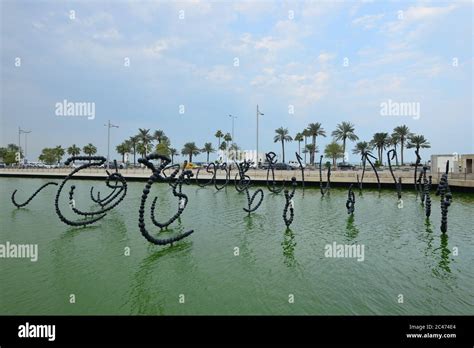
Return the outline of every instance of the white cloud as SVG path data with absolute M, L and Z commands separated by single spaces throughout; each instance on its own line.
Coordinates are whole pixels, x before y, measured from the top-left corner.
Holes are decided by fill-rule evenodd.
M 371 29 L 376 27 L 378 22 L 384 17 L 384 14 L 377 14 L 375 15 L 366 15 L 357 18 L 352 21 L 352 24 L 357 26 L 361 26 L 365 29 Z

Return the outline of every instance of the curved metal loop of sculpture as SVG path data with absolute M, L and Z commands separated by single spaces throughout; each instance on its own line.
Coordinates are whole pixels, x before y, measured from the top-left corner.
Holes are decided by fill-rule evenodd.
M 274 152 L 270 152 L 265 154 L 268 164 L 266 180 L 267 187 L 269 191 L 273 193 L 278 194 L 284 189 L 285 185 L 285 180 L 283 180 L 283 184 L 280 188 L 276 188 L 275 175 L 274 171 L 274 167 L 277 162 L 277 156 Z M 272 182 L 270 186 L 269 180 L 269 176 L 271 170 L 272 176 Z
M 285 189 L 284 193 L 286 202 L 283 211 L 283 218 L 286 226 L 289 227 L 293 221 L 294 217 L 294 202 L 293 198 L 296 190 L 297 182 L 295 177 L 292 177 L 292 187 L 291 194 L 288 189 Z M 288 219 L 288 211 L 289 209 L 290 216 Z
M 249 187 L 251 182 L 250 177 L 245 173 L 249 170 L 250 166 L 250 161 L 244 161 L 240 163 L 235 162 L 238 170 L 234 178 L 234 185 L 236 189 L 239 193 L 243 192 Z M 239 177 L 239 179 L 236 178 Z
M 226 187 L 228 184 L 230 180 L 232 167 L 231 165 L 227 166 L 227 163 L 223 163 L 223 164 L 215 166 L 214 173 L 214 177 L 213 179 L 214 183 L 214 187 L 215 187 L 217 191 L 219 191 Z M 223 184 L 219 186 L 217 183 L 217 171 L 220 170 L 218 169 L 223 170 L 226 172 L 226 178 L 224 184 Z
M 449 185 L 448 181 L 449 163 L 449 159 L 446 164 L 446 169 L 441 178 L 437 188 L 436 195 L 441 197 L 440 203 L 441 205 L 441 215 L 442 215 L 440 228 L 443 233 L 447 233 L 447 228 L 448 208 L 452 202 L 452 196 Z
M 326 187 L 323 188 L 322 175 L 322 163 L 323 155 L 321 155 L 320 158 L 319 166 L 320 186 L 320 190 L 323 197 L 326 193 L 329 194 L 330 186 L 331 167 L 330 162 L 328 166 L 327 177 Z
M 195 178 L 196 182 L 196 183 L 199 187 L 203 188 L 214 183 L 215 178 L 216 174 L 215 164 L 214 163 L 210 163 L 205 169 L 208 174 L 211 174 L 211 177 L 208 182 L 200 183 L 199 178 L 199 174 L 202 168 L 201 167 L 197 170 Z M 212 170 L 209 169 L 213 168 L 212 169 Z
M 378 190 L 380 191 L 381 190 L 381 186 L 379 177 L 376 168 L 370 159 L 371 158 L 375 160 L 376 160 L 376 157 L 372 155 L 373 154 L 369 151 L 364 151 L 362 154 L 362 158 L 361 156 L 363 166 L 363 170 L 360 183 L 359 185 L 359 189 L 362 190 L 362 186 L 365 172 L 366 164 L 367 160 L 368 161 L 372 168 L 376 176 L 378 185 Z
M 236 180 L 235 182 L 235 186 L 238 192 L 242 192 L 245 191 L 247 198 L 247 208 L 242 209 L 249 214 L 252 212 L 256 211 L 263 201 L 264 193 L 262 189 L 258 189 L 250 196 L 249 189 L 251 182 L 251 178 L 245 173 L 250 169 L 251 162 L 245 160 L 241 163 L 237 163 L 238 172 L 235 176 L 239 175 L 240 179 L 238 185 Z M 260 197 L 257 203 L 253 206 L 255 200 L 258 194 L 260 194 Z
M 20 203 L 16 202 L 15 198 L 16 192 L 17 194 L 17 189 L 14 190 L 11 196 L 11 200 L 13 205 L 14 205 L 18 208 L 20 208 L 24 207 L 30 203 L 36 195 L 46 187 L 50 185 L 59 185 L 55 182 L 48 182 L 37 189 L 24 203 Z
M 79 210 L 76 206 L 74 198 L 75 185 L 72 185 L 69 191 L 69 205 L 72 211 L 77 215 L 84 216 L 86 220 L 78 221 L 73 221 L 65 217 L 59 207 L 59 197 L 66 183 L 79 171 L 94 166 L 98 167 L 106 162 L 106 158 L 101 156 L 74 156 L 69 158 L 65 162 L 66 166 L 75 161 L 90 161 L 73 170 L 60 184 L 55 199 L 55 210 L 60 220 L 64 223 L 71 226 L 84 226 L 92 224 L 100 220 L 105 217 L 107 212 L 117 206 L 124 198 L 127 192 L 127 185 L 125 180 L 121 174 L 117 170 L 111 174 L 107 171 L 106 185 L 114 191 L 105 198 L 100 200 L 100 191 L 98 195 L 94 200 L 93 194 L 93 190 L 90 191 L 92 200 L 103 208 L 100 211 L 86 212 Z M 110 185 L 110 181 L 115 181 L 114 185 Z M 89 217 L 93 217 L 91 219 L 87 219 Z
M 305 185 L 304 168 L 301 161 L 302 161 L 303 158 L 296 152 L 295 153 L 296 157 L 299 164 L 300 172 L 301 170 L 302 180 L 302 186 L 304 192 Z
M 422 173 L 420 173 L 420 175 L 418 179 L 417 178 L 417 174 L 418 166 L 420 165 L 421 161 L 421 157 L 419 154 L 419 148 L 415 148 L 415 152 L 416 158 L 414 174 L 414 183 L 416 194 L 416 198 L 418 198 L 418 196 L 421 192 L 422 195 L 421 185 Z
M 146 228 L 145 220 L 144 218 L 146 201 L 150 192 L 150 189 L 153 184 L 158 181 L 168 182 L 173 189 L 173 195 L 179 198 L 178 212 L 170 219 L 164 223 L 158 223 L 154 216 L 156 205 L 157 197 L 154 198 L 151 208 L 151 215 L 153 223 L 162 229 L 168 226 L 178 218 L 186 206 L 189 198 L 184 194 L 181 191 L 182 184 L 194 174 L 189 170 L 185 170 L 188 161 L 184 162 L 182 172 L 176 180 L 176 176 L 179 170 L 180 169 L 174 171 L 171 175 L 167 176 L 162 175 L 163 171 L 171 161 L 168 157 L 157 154 L 152 154 L 138 160 L 139 163 L 143 164 L 152 171 L 152 175 L 149 178 L 144 188 L 139 209 L 139 224 L 138 224 L 141 234 L 150 242 L 157 245 L 165 245 L 174 243 L 188 236 L 194 232 L 194 230 L 190 230 L 186 232 L 170 238 L 159 238 L 152 236 Z M 162 161 L 160 165 L 157 169 L 151 161 L 158 159 Z
M 392 168 L 391 160 L 397 158 L 397 154 L 395 150 L 394 149 L 387 151 L 387 158 L 388 162 L 389 170 L 394 181 L 397 193 L 398 200 L 400 201 L 402 197 L 402 180 L 400 176 L 398 180 L 399 181 L 397 181 Z
M 352 189 L 353 188 L 353 184 L 351 184 L 348 191 L 348 197 L 346 202 L 346 206 L 348 214 L 353 214 L 355 210 L 355 195 Z

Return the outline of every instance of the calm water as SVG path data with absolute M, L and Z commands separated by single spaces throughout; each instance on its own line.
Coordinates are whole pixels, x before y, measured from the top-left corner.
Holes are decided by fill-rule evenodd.
M 260 208 L 250 217 L 242 210 L 246 202 L 245 194 L 238 194 L 232 186 L 218 193 L 212 188 L 199 188 L 194 185 L 182 187 L 189 198 L 189 203 L 174 231 L 195 230 L 194 234 L 171 247 L 152 246 L 141 235 L 137 226 L 139 200 L 145 183 L 129 183 L 129 191 L 125 200 L 96 225 L 84 228 L 71 228 L 60 222 L 54 211 L 55 186 L 46 188 L 26 208 L 16 209 L 10 202 L 10 193 L 20 187 L 17 197 L 21 202 L 47 180 L 34 179 L 0 178 L 0 243 L 38 243 L 39 257 L 37 263 L 26 259 L 0 259 L 0 314 L 439 314 L 474 314 L 474 249 L 472 215 L 474 204 L 474 195 L 454 193 L 454 202 L 450 208 L 448 237 L 441 238 L 439 200 L 434 195 L 430 222 L 426 223 L 423 209 L 412 193 L 404 192 L 404 209 L 397 209 L 395 191 L 364 191 L 361 197 L 356 191 L 356 211 L 352 222 L 345 210 L 346 190 L 333 189 L 329 197 L 322 198 L 317 189 L 306 189 L 304 196 L 298 190 L 295 196 L 296 217 L 289 231 L 281 218 L 285 197 L 271 194 L 264 188 L 265 198 Z M 333 242 L 365 245 L 365 260 L 324 258 L 324 246 Z M 176 210 L 177 202 L 167 184 L 154 184 L 153 189 L 159 196 L 159 217 L 169 217 Z M 89 189 L 92 184 L 106 193 L 107 189 L 101 181 L 76 181 L 76 207 L 85 210 L 96 207 L 90 204 Z M 61 204 L 65 213 L 69 211 L 64 194 Z M 76 295 L 76 304 L 69 304 L 69 294 Z M 404 304 L 397 303 L 398 294 L 404 294 Z M 185 295 L 185 304 L 179 304 L 180 293 Z M 234 256 L 234 247 L 240 248 L 240 256 Z M 130 257 L 123 254 L 126 247 L 131 249 Z M 294 294 L 294 303 L 289 304 L 289 294 Z M 460 255 L 452 253 L 456 246 Z

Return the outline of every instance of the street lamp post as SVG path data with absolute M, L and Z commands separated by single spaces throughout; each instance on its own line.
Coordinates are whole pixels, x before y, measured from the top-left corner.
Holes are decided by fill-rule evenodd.
M 257 103 L 256 119 L 257 123 L 256 132 L 256 163 L 258 168 L 258 164 L 259 146 L 259 116 L 264 114 L 259 111 L 259 108 Z
M 19 163 L 21 160 L 21 134 L 25 134 L 25 149 L 24 158 L 26 158 L 26 154 L 27 154 L 26 150 L 27 138 L 27 134 L 31 132 L 32 131 L 27 131 L 20 128 L 22 127 L 18 127 L 18 146 L 19 150 L 18 150 L 20 154 L 20 159 Z
M 235 143 L 234 134 L 234 119 L 238 117 L 236 116 L 230 115 L 228 116 L 232 118 L 232 142 Z
M 118 128 L 120 127 L 112 124 L 111 124 L 110 120 L 108 120 L 108 124 L 103 125 L 108 127 L 108 137 L 107 154 L 107 163 L 106 168 L 109 169 L 110 157 L 110 128 Z

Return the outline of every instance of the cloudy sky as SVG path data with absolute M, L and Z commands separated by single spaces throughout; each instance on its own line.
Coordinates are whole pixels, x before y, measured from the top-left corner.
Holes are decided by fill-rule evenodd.
M 0 146 L 18 142 L 18 126 L 33 132 L 28 136 L 28 158 L 35 161 L 43 147 L 95 144 L 101 154 L 106 154 L 107 130 L 104 124 L 109 119 L 121 127 L 112 131 L 112 147 L 137 132 L 137 128 L 163 129 L 170 138 L 173 146 L 179 150 L 186 141 L 194 141 L 200 146 L 209 140 L 216 144 L 215 131 L 231 132 L 230 114 L 235 115 L 235 140 L 244 149 L 255 149 L 256 105 L 265 113 L 260 122 L 260 150 L 281 152 L 280 145 L 273 143 L 274 130 L 280 126 L 287 127 L 293 136 L 311 122 L 321 122 L 329 137 L 318 140 L 320 150 L 331 140 L 329 134 L 341 120 L 356 124 L 356 132 L 361 140 L 370 140 L 375 132 L 391 132 L 396 125 L 407 124 L 413 132 L 424 134 L 432 144 L 431 153 L 474 153 L 472 95 L 472 2 L 357 1 L 317 1 L 313 2 L 267 1 L 230 2 L 190 1 L 185 2 L 155 1 L 1 1 L 1 116 Z M 55 104 L 65 99 L 72 102 L 95 102 L 96 118 L 56 116 Z M 382 116 L 380 104 L 389 101 L 419 103 L 421 115 Z M 288 145 L 287 157 L 297 149 L 297 143 Z

